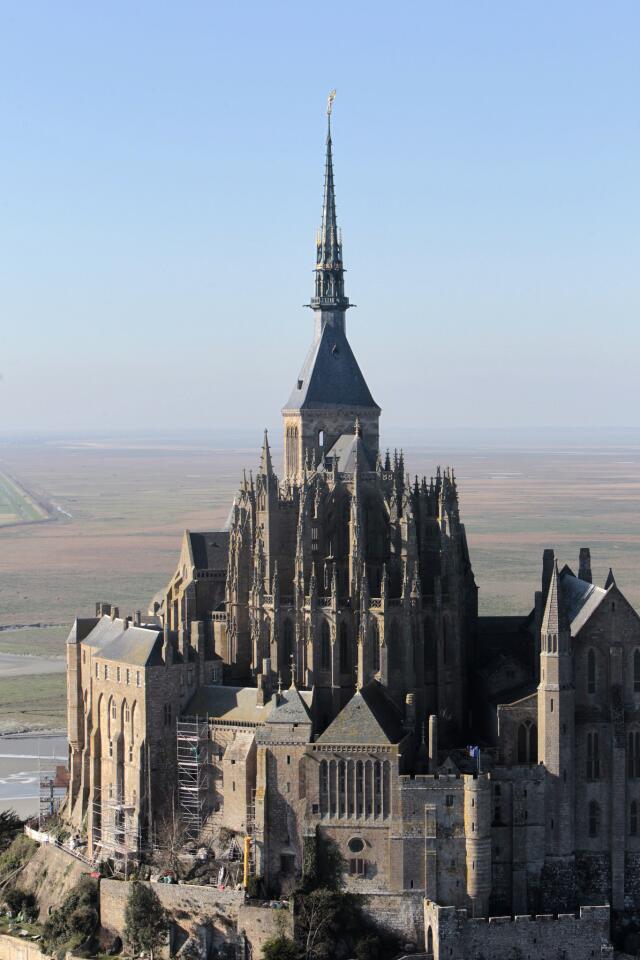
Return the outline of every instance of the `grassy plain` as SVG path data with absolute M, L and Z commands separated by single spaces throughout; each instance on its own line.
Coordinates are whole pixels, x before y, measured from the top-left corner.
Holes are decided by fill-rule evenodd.
M 38 730 L 64 729 L 66 725 L 65 675 L 60 673 L 10 677 L 0 677 L 0 733 L 11 732 L 20 729 Z
M 27 488 L 45 491 L 48 498 L 69 515 L 48 523 L 0 528 L 0 653 L 64 654 L 64 638 L 75 615 L 91 615 L 97 600 L 116 602 L 124 612 L 144 608 L 173 573 L 183 529 L 218 529 L 225 521 L 244 467 L 255 467 L 260 459 L 261 431 L 253 439 L 234 444 L 206 437 L 103 441 L 93 440 L 0 444 L 0 469 L 24 479 Z M 406 467 L 412 473 L 431 475 L 439 462 L 455 468 L 482 612 L 513 613 L 528 611 L 539 582 L 543 548 L 553 545 L 560 560 L 576 566 L 579 546 L 591 545 L 594 577 L 602 583 L 611 564 L 619 585 L 635 605 L 640 608 L 640 436 L 608 441 L 584 436 L 564 442 L 556 438 L 502 442 L 500 436 L 461 439 L 454 434 L 426 435 L 404 443 Z M 281 454 L 274 448 L 274 462 L 278 465 Z

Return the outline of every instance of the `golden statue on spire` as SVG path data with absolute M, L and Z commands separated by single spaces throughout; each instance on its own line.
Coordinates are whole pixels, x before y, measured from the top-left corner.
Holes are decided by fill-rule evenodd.
M 336 95 L 336 89 L 333 89 L 328 96 L 327 103 L 327 116 L 330 117 L 332 113 L 333 102 L 334 102 Z

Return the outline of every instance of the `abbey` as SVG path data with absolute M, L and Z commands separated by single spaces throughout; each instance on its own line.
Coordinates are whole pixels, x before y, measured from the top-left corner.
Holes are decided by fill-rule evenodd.
M 248 868 L 270 896 L 285 893 L 298 882 L 308 845 L 335 843 L 343 859 L 347 889 L 368 894 L 368 908 L 391 924 L 413 925 L 436 958 L 454 927 L 456 944 L 463 944 L 470 919 L 505 914 L 551 914 L 585 908 L 575 927 L 590 930 L 587 907 L 610 905 L 615 912 L 640 908 L 640 620 L 610 576 L 603 587 L 592 584 L 589 550 L 581 550 L 576 572 L 546 551 L 530 614 L 520 617 L 478 617 L 477 596 L 454 473 L 448 468 L 411 481 L 402 455 L 379 450 L 379 410 L 348 342 L 342 244 L 336 218 L 331 129 L 329 117 L 322 217 L 316 249 L 312 344 L 283 409 L 284 461 L 276 467 L 266 431 L 257 473 L 242 481 L 225 531 L 185 533 L 176 573 L 146 616 L 121 617 L 117 609 L 99 603 L 94 617 L 77 620 L 67 642 L 71 779 L 66 814 L 78 829 L 85 824 L 92 857 L 146 856 L 172 803 L 195 839 L 222 825 L 247 841 Z

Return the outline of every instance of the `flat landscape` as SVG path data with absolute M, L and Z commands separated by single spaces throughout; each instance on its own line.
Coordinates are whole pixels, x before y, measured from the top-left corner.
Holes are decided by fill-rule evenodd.
M 238 439 L 225 435 L 0 442 L 0 473 L 13 477 L 57 507 L 55 521 L 9 525 L 0 529 L 0 653 L 42 658 L 42 672 L 35 672 L 31 661 L 17 674 L 15 660 L 0 657 L 0 729 L 60 727 L 64 713 L 62 674 L 51 670 L 51 658 L 64 657 L 64 640 L 75 615 L 91 615 L 98 600 L 115 602 L 123 612 L 147 608 L 151 599 L 172 575 L 184 529 L 215 529 L 224 524 L 244 468 L 255 468 L 260 460 L 261 431 Z M 591 546 L 594 578 L 602 583 L 611 564 L 618 583 L 633 603 L 640 609 L 640 434 L 612 437 L 533 435 L 520 438 L 493 433 L 469 435 L 457 432 L 406 436 L 403 444 L 409 473 L 432 475 L 438 463 L 455 467 L 482 613 L 515 613 L 528 611 L 539 583 L 543 548 L 553 546 L 560 560 L 576 566 L 579 546 Z M 280 452 L 274 434 L 274 463 L 279 464 Z

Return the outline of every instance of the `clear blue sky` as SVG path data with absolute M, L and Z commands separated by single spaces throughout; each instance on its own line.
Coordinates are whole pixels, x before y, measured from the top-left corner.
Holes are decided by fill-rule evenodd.
M 274 427 L 311 339 L 312 315 L 300 307 L 311 296 L 314 235 L 320 218 L 326 94 L 336 86 L 334 141 L 339 224 L 343 227 L 348 294 L 359 307 L 348 314 L 350 339 L 389 429 L 392 425 L 427 426 L 640 425 L 640 4 L 636 2 L 342 2 L 84 2 L 3 0 L 0 14 L 0 431 L 110 429 L 159 425 Z

